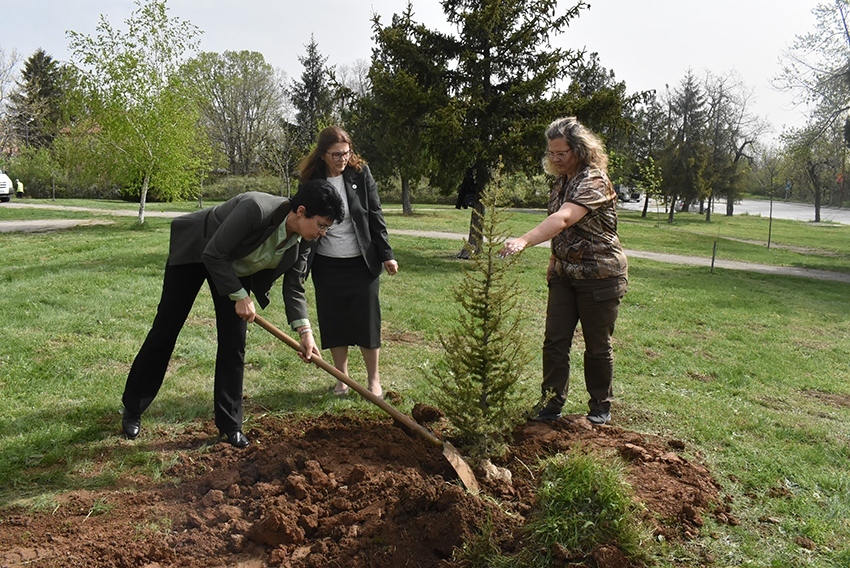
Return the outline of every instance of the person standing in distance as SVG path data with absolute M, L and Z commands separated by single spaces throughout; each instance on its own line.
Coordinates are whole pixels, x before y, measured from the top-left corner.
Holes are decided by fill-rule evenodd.
M 204 282 L 209 284 L 216 315 L 217 341 L 214 388 L 215 423 L 222 437 L 238 449 L 248 446 L 249 441 L 242 432 L 242 392 L 247 324 L 254 320 L 256 313 L 251 291 L 263 309 L 269 302 L 268 293 L 275 280 L 283 276 L 283 297 L 288 323 L 300 336 L 302 360 L 309 361 L 319 353 L 312 335 L 304 287 L 309 254 L 314 242 L 344 216 L 342 203 L 333 187 L 323 179 L 300 184 L 296 194 L 290 199 L 259 192 L 242 193 L 217 206 L 177 217 L 172 221 L 169 254 L 166 264 L 161 298 L 152 327 L 130 369 L 122 399 L 124 407 L 122 429 L 127 438 L 134 439 L 140 435 L 141 417 L 159 392 L 179 333 Z
M 621 300 L 627 291 L 628 263 L 617 233 L 616 193 L 607 174 L 608 157 L 600 139 L 572 116 L 553 121 L 545 131 L 548 148 L 543 160 L 544 171 L 556 177 L 550 193 L 547 218 L 520 238 L 506 241 L 500 255 L 516 254 L 527 247 L 551 240 L 551 253 L 546 274 L 549 289 L 543 349 L 543 370 L 542 395 L 532 417 L 537 420 L 554 420 L 559 418 L 568 393 L 570 370 L 570 352 L 575 329 L 580 321 L 585 342 L 584 365 L 585 385 L 590 396 L 588 418 L 591 423 L 599 425 L 610 422 L 614 366 L 612 338 Z
M 381 340 L 381 312 L 379 300 L 379 276 L 384 269 L 390 276 L 397 273 L 398 265 L 389 242 L 376 184 L 367 165 L 353 150 L 350 135 L 336 125 L 320 131 L 315 149 L 298 165 L 301 180 L 326 179 L 335 189 L 345 205 L 345 215 L 317 244 L 310 268 L 315 289 L 317 314 L 323 349 L 330 349 L 335 367 L 344 373 L 348 374 L 348 350 L 351 345 L 359 346 L 365 362 L 369 390 L 378 397 L 383 395 L 379 372 L 379 359 Z M 346 395 L 350 387 L 339 381 L 332 391 L 338 395 Z

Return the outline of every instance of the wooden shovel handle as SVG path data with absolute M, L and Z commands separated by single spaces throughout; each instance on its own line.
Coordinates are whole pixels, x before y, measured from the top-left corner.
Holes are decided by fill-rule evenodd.
M 314 355 L 311 360 L 314 365 L 326 371 L 339 380 L 347 385 L 369 401 L 380 408 L 399 422 L 420 435 L 433 445 L 442 448 L 444 443 L 425 428 L 410 417 L 404 414 L 370 391 L 352 379 L 347 375 L 323 359 Z M 290 336 L 279 329 L 261 316 L 256 315 L 253 321 L 298 352 L 303 352 L 300 343 Z

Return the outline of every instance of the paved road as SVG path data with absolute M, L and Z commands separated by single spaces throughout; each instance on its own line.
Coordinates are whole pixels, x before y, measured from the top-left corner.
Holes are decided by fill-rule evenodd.
M 109 220 L 65 219 L 45 219 L 43 220 L 28 220 L 0 221 L 0 233 L 9 232 L 45 232 L 84 225 L 98 225 L 109 224 Z M 138 209 L 130 209 L 116 210 L 65 206 L 34 202 L 28 200 L 22 201 L 16 201 L 0 204 L 0 207 L 9 208 L 31 208 L 47 210 L 82 211 L 121 217 L 129 216 L 133 217 L 138 216 Z M 182 214 L 178 212 L 146 211 L 145 217 L 161 217 L 172 218 Z
M 772 204 L 772 217 L 776 219 L 799 220 L 797 221 L 813 222 L 815 217 L 814 205 L 794 203 L 774 200 Z M 739 214 L 757 215 L 767 218 L 771 217 L 771 201 L 753 200 L 744 200 L 735 204 L 734 213 Z M 841 209 L 830 207 L 821 207 L 821 222 L 832 222 L 844 224 L 850 224 L 850 209 L 846 208 Z M 641 202 L 619 203 L 618 207 L 630 210 L 642 210 L 644 205 L 642 200 Z M 725 215 L 726 205 L 725 200 L 718 200 L 713 210 L 713 215 Z M 651 200 L 648 212 L 660 211 L 664 215 L 664 205 Z
M 772 205 L 772 218 L 813 222 L 814 218 L 814 207 L 808 204 L 790 203 L 775 200 Z M 56 210 L 86 210 L 116 216 L 138 216 L 138 209 L 127 209 L 119 210 L 73 207 L 34 202 L 27 200 L 23 202 L 13 200 L 0 206 L 12 208 L 36 208 Z M 735 204 L 735 214 L 745 214 L 771 217 L 771 205 L 769 201 L 755 200 L 744 200 Z M 850 208 L 841 209 L 821 207 L 821 221 L 834 222 L 844 224 L 850 224 Z M 165 212 L 149 210 L 144 214 L 149 217 L 174 217 L 181 214 L 177 212 Z M 644 202 L 619 203 L 619 207 L 631 210 L 642 210 Z M 719 200 L 714 209 L 714 215 L 725 215 L 725 204 L 724 200 Z M 664 212 L 663 204 L 659 206 L 654 199 L 650 204 L 650 212 L 659 211 Z M 390 210 L 396 207 L 389 206 L 384 208 Z M 421 211 L 428 208 L 416 207 Z
M 819 270 L 775 266 L 727 260 L 715 260 L 714 266 L 718 268 L 737 270 L 744 270 L 761 273 L 787 275 L 850 283 L 850 274 Z M 110 221 L 85 219 L 75 220 L 52 219 L 47 220 L 13 221 L 0 221 L 0 233 L 13 231 L 24 232 L 42 232 L 82 225 L 106 224 Z M 711 267 L 711 258 L 667 254 L 627 249 L 626 254 L 634 258 L 643 258 L 675 264 Z M 2 204 L 2 207 L 27 207 L 58 210 L 75 210 L 90 211 L 117 216 L 138 216 L 138 210 L 112 210 L 62 206 L 39 203 L 11 202 Z M 468 235 L 446 232 L 403 230 L 390 230 L 391 234 L 415 236 L 463 241 Z M 795 219 L 797 215 L 804 215 L 811 212 L 811 207 L 789 204 L 782 212 L 789 217 L 779 217 L 774 202 L 774 214 L 776 218 Z M 168 212 L 146 211 L 146 217 L 174 217 L 182 213 Z M 630 209 L 639 209 L 643 205 L 635 203 L 622 204 Z M 750 206 L 745 201 L 740 208 L 736 206 L 737 213 Z M 834 221 L 850 223 L 850 211 L 847 211 L 847 221 Z M 751 211 L 756 211 L 760 202 L 755 202 Z M 844 210 L 831 210 L 832 212 L 845 214 Z M 548 242 L 536 246 L 548 247 Z M 825 216 L 822 211 L 822 219 L 826 221 Z
M 841 282 L 850 284 L 850 274 L 831 271 L 767 265 L 745 262 L 717 259 L 714 263 L 714 267 L 733 270 L 742 270 L 760 273 L 793 276 Z M 626 255 L 631 258 L 642 258 L 674 264 L 711 267 L 711 259 L 706 257 L 687 256 L 634 250 L 626 250 Z M 430 231 L 404 230 L 392 230 L 389 234 L 394 234 L 432 238 L 457 240 L 461 244 L 468 235 L 455 233 Z M 549 248 L 549 243 L 545 242 L 535 246 Z

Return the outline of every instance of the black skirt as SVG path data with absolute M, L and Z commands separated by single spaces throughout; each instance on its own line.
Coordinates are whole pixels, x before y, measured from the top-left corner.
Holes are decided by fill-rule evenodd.
M 381 344 L 381 313 L 379 299 L 379 276 L 373 276 L 362 257 L 348 258 L 333 258 L 316 254 L 313 260 L 311 271 L 314 286 L 321 344 L 322 349 L 353 345 L 365 348 L 379 348 Z

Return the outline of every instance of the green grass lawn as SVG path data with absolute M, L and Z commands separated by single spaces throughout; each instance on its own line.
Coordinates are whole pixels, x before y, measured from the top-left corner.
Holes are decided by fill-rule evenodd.
M 707 465 L 721 484 L 741 525 L 708 525 L 703 537 L 687 546 L 711 552 L 717 566 L 850 566 L 850 306 L 848 285 L 810 279 L 668 264 L 635 258 L 630 261 L 630 283 L 615 333 L 616 364 L 614 421 L 620 427 L 684 440 L 690 457 Z M 113 224 L 38 234 L 0 234 L 4 260 L 0 267 L 4 307 L 0 328 L 0 505 L 47 502 L 54 493 L 71 489 L 108 486 L 128 471 L 156 476 L 165 467 L 155 454 L 117 443 L 124 378 L 156 311 L 167 247 L 169 219 L 150 218 L 140 230 L 134 218 L 113 217 Z M 440 356 L 438 333 L 452 325 L 457 309 L 450 301 L 449 289 L 459 278 L 458 242 L 396 235 L 391 237 L 401 269 L 397 276 L 381 278 L 385 344 L 381 354 L 384 388 L 403 392 L 405 401 L 429 401 L 423 370 Z M 850 272 L 850 227 L 774 220 L 771 250 L 766 249 L 767 219 L 715 216 L 709 225 L 696 215 L 679 215 L 675 224 L 625 210 L 621 215 L 621 236 L 626 248 L 710 257 L 715 240 L 719 258 Z M 246 423 L 259 411 L 283 415 L 344 411 L 381 412 L 364 405 L 323 395 L 333 380 L 300 360 L 260 327 L 250 328 L 244 391 L 251 397 Z M 179 340 L 163 391 L 145 417 L 145 428 L 178 433 L 193 419 L 211 420 L 211 380 L 215 346 L 212 302 L 201 296 Z M 522 386 L 532 405 L 538 388 L 545 295 L 544 271 L 548 250 L 539 247 L 525 251 L 518 263 L 520 305 L 530 321 L 523 339 L 538 354 Z M 389 228 L 467 232 L 469 211 L 426 206 L 409 218 L 389 204 L 386 213 Z M 541 213 L 510 213 L 510 233 L 521 234 L 543 218 Z M 0 208 L 0 220 L 50 217 L 53 212 Z M 585 398 L 580 378 L 575 381 L 566 412 L 584 412 Z M 285 328 L 282 303 L 276 297 L 264 316 Z M 665 566 L 683 566 L 673 548 L 659 562 Z M 802 535 L 817 544 L 813 552 L 797 546 L 795 538 Z M 353 357 L 351 375 L 363 376 L 362 359 Z M 581 357 L 575 357 L 574 377 L 581 377 Z M 100 201 L 84 203 L 103 209 Z

